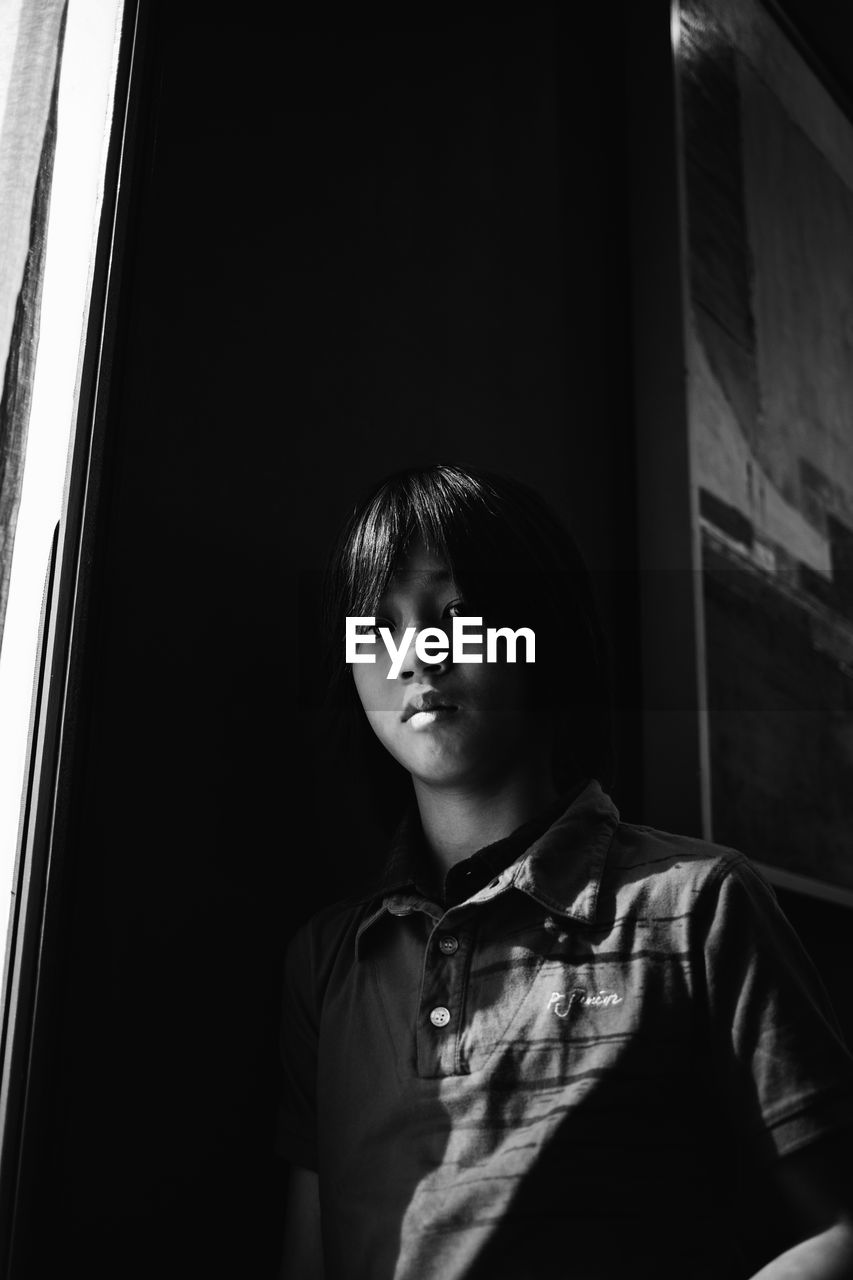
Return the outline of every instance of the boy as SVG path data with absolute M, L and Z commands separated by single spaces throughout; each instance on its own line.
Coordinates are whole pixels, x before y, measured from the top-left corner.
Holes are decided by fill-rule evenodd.
M 835 1138 L 853 1118 L 853 1069 L 815 974 L 766 886 L 741 854 L 622 822 L 605 789 L 610 769 L 604 652 L 587 576 L 570 537 L 533 493 L 515 482 L 456 467 L 431 467 L 390 477 L 353 515 L 339 543 L 331 576 L 331 623 L 338 647 L 337 694 L 351 700 L 382 754 L 374 764 L 410 778 L 411 803 L 396 828 L 384 874 L 351 901 L 324 909 L 296 934 L 288 952 L 282 1042 L 286 1084 L 280 1147 L 292 1165 L 283 1271 L 290 1280 L 459 1280 L 463 1277 L 721 1280 L 755 1274 L 763 1279 L 853 1277 L 850 1181 Z M 430 627 L 449 633 L 460 616 L 535 634 L 535 661 L 456 661 L 448 648 L 436 662 L 416 639 Z M 742 1203 L 791 1227 L 769 1261 L 766 1240 L 744 1229 Z M 359 619 L 357 649 L 343 664 L 346 619 Z

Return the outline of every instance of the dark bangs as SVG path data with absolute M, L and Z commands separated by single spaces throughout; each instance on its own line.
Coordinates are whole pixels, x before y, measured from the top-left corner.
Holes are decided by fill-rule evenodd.
M 395 566 L 413 540 L 421 538 L 429 551 L 445 561 L 456 577 L 462 568 L 462 548 L 474 542 L 490 543 L 500 498 L 487 478 L 456 467 L 436 466 L 432 468 L 402 471 L 387 478 L 364 503 L 357 506 L 342 532 L 333 560 L 327 599 L 327 625 L 334 634 L 343 635 L 343 620 L 348 616 L 369 616 L 375 614 L 379 601 L 387 589 Z

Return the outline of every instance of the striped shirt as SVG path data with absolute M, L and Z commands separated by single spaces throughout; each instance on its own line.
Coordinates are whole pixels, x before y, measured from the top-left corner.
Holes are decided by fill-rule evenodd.
M 319 1171 L 327 1280 L 541 1280 L 611 1280 L 617 1276 L 717 1280 L 750 1274 L 739 1244 L 771 1161 L 853 1121 L 853 1069 L 819 980 L 766 884 L 742 855 L 729 849 L 625 823 L 597 783 L 592 780 L 537 838 L 475 854 L 473 891 L 438 900 L 424 888 L 412 820 L 398 833 L 383 881 L 356 900 L 324 909 L 295 935 L 287 956 L 282 1044 L 286 1086 L 279 1149 L 292 1162 Z

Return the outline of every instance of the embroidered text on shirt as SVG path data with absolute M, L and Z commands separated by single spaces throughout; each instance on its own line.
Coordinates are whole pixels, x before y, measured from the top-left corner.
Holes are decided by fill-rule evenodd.
M 557 1016 L 561 1018 L 567 1017 L 574 1006 L 582 1006 L 599 1008 L 613 1006 L 621 1003 L 623 998 L 613 991 L 603 990 L 596 992 L 590 992 L 582 988 L 577 988 L 568 993 L 556 991 L 552 993 L 547 1006 Z

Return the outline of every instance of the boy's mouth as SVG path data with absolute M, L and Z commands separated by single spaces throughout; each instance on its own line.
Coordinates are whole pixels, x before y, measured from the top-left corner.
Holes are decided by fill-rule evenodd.
M 408 719 L 409 727 L 414 730 L 423 730 L 440 721 L 455 715 L 457 711 L 457 707 L 449 707 L 437 706 L 429 710 L 423 711 L 415 711 Z
M 458 707 L 445 697 L 434 691 L 430 690 L 416 696 L 405 706 L 402 716 L 403 722 L 410 722 L 413 728 L 425 727 L 458 711 Z

